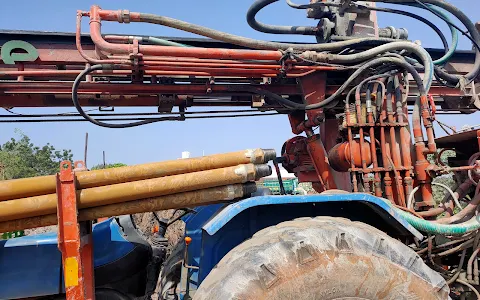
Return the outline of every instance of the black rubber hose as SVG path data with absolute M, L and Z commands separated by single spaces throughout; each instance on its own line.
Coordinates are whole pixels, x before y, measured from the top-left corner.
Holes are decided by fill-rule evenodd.
M 72 89 L 72 99 L 73 103 L 79 114 L 83 116 L 87 120 L 94 124 L 102 127 L 113 128 L 128 128 L 157 122 L 162 121 L 180 121 L 182 117 L 165 117 L 147 120 L 124 124 L 111 124 L 98 121 L 87 114 L 83 109 L 79 102 L 78 97 L 78 89 L 81 82 L 85 76 L 97 70 L 112 69 L 112 65 L 94 65 L 83 70 L 76 78 L 73 84 Z
M 304 4 L 297 4 L 290 0 L 286 0 L 287 4 L 291 7 L 297 9 L 305 9 L 321 7 L 325 6 L 340 7 L 341 5 L 340 3 L 326 2 L 319 2 L 308 4 L 302 5 Z
M 358 6 L 365 9 L 372 10 L 382 12 L 397 14 L 413 18 L 421 22 L 422 22 L 428 26 L 433 30 L 434 30 L 441 40 L 446 52 L 448 52 L 449 46 L 448 42 L 445 36 L 441 30 L 432 22 L 425 18 L 414 13 L 409 12 L 401 10 L 392 9 L 388 8 L 376 7 L 364 6 L 360 5 Z
M 472 38 L 476 43 L 480 45 L 480 34 L 477 30 L 475 26 L 468 17 L 460 10 L 455 6 L 443 0 L 422 0 L 421 2 L 425 4 L 431 4 L 439 7 L 449 12 L 453 15 L 466 27 Z M 475 63 L 472 71 L 464 76 L 469 83 L 473 80 L 479 75 L 480 71 L 480 52 L 477 48 Z M 457 76 L 449 74 L 440 69 L 436 69 L 438 73 L 439 77 L 445 80 L 454 84 L 459 84 L 459 79 Z M 406 5 L 415 4 L 419 3 L 415 0 L 370 0 L 373 2 L 380 2 L 394 4 L 404 4 Z
M 407 70 L 412 76 L 418 86 L 419 92 L 421 96 L 426 96 L 426 91 L 422 79 L 414 67 L 405 61 L 401 59 L 393 57 L 379 57 L 381 58 L 374 59 L 366 63 L 353 73 L 336 92 L 321 102 L 314 104 L 307 105 L 298 103 L 284 98 L 276 94 L 258 87 L 251 86 L 239 87 L 241 90 L 264 96 L 276 101 L 288 108 L 296 110 L 307 110 L 316 109 L 324 107 L 332 102 L 345 91 L 345 89 L 367 69 L 384 64 L 393 64 Z
M 272 25 L 261 23 L 256 20 L 256 15 L 260 10 L 269 5 L 275 2 L 277 2 L 280 0 L 256 0 L 250 7 L 248 11 L 246 16 L 247 22 L 251 28 L 261 32 L 275 34 L 287 34 L 310 35 L 316 35 L 317 31 L 317 27 L 307 26 L 288 26 Z
M 299 51 L 308 51 L 308 50 L 321 52 L 324 51 L 336 51 L 357 46 L 365 46 L 380 45 L 392 42 L 392 39 L 384 38 L 375 38 L 369 37 L 365 38 L 361 38 L 337 42 L 321 44 L 304 44 L 288 43 L 270 42 L 261 40 L 257 40 L 239 36 L 197 25 L 168 17 L 151 14 L 141 13 L 139 15 L 139 22 L 142 22 L 166 26 L 207 37 L 212 39 L 245 47 L 247 48 L 269 50 L 282 50 L 293 49 Z

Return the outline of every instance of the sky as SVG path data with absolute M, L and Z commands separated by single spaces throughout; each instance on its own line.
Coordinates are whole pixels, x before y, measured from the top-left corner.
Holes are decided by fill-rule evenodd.
M 18 129 L 30 137 L 35 144 L 43 145 L 49 142 L 58 149 L 71 149 L 74 154 L 74 160 L 83 160 L 85 133 L 89 132 L 89 147 L 87 164 L 89 167 L 102 162 L 102 151 L 105 151 L 107 163 L 122 162 L 130 165 L 134 164 L 180 158 L 182 151 L 190 151 L 192 156 L 198 156 L 240 150 L 250 148 L 274 148 L 279 152 L 284 142 L 292 136 L 287 116 L 270 116 L 258 118 L 188 120 L 184 122 L 166 122 L 126 129 L 114 129 L 102 128 L 86 122 L 76 123 L 31 123 L 1 124 L 0 144 L 15 136 L 14 130 Z M 30 30 L 68 32 L 74 32 L 76 10 L 88 10 L 92 4 L 97 4 L 106 9 L 127 9 L 133 12 L 142 12 L 163 15 L 247 37 L 266 40 L 299 41 L 312 42 L 312 37 L 280 36 L 259 33 L 249 27 L 245 20 L 245 15 L 253 0 L 186 0 L 178 1 L 156 0 L 139 0 L 135 1 L 117 0 L 76 1 L 48 0 L 39 1 L 17 0 L 11 4 L 2 6 L 2 18 L 0 18 L 0 29 Z M 437 48 L 442 46 L 437 36 L 425 25 L 409 18 L 390 14 L 379 14 L 379 21 L 381 26 L 407 27 L 411 40 L 421 40 L 424 47 Z M 284 1 L 278 1 L 259 13 L 258 19 L 266 23 L 284 25 L 315 25 L 315 21 L 305 18 L 305 11 L 290 9 Z M 102 32 L 135 35 L 191 37 L 195 35 L 168 28 L 149 24 L 121 24 L 105 21 L 102 25 Z M 457 127 L 480 124 L 480 112 L 472 115 L 449 116 L 438 116 L 439 120 Z M 449 0 L 466 13 L 474 22 L 480 19 L 480 10 L 472 8 L 473 0 Z M 19 113 L 48 113 L 61 111 L 49 109 L 13 109 Z M 431 17 L 425 11 L 418 11 L 421 15 L 432 19 L 446 33 L 450 33 L 440 20 Z M 462 36 L 459 49 L 471 49 L 471 44 Z M 62 109 L 61 112 L 73 112 L 75 109 Z M 151 108 L 149 112 L 155 112 L 155 108 Z M 83 29 L 88 28 L 84 22 Z

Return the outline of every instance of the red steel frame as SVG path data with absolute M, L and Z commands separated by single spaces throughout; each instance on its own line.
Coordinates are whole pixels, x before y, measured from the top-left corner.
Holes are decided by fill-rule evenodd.
M 70 161 L 63 161 L 60 165 L 60 171 L 57 175 L 57 190 L 58 202 L 57 206 L 58 222 L 58 247 L 62 254 L 62 261 L 66 298 L 69 300 L 95 300 L 94 289 L 93 247 L 91 231 L 92 231 L 92 224 L 90 221 L 86 222 L 79 222 L 77 218 L 78 213 L 77 206 L 77 198 L 74 172 Z M 75 167 L 83 166 L 82 162 L 76 162 Z

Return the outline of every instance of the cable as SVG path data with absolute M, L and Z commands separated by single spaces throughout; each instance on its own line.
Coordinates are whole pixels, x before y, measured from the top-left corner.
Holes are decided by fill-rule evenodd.
M 68 112 L 56 114 L 51 114 L 47 115 L 39 114 L 31 115 L 33 114 L 23 114 L 14 112 L 7 108 L 3 108 L 8 112 L 16 116 L 27 117 L 41 117 L 48 116 L 52 117 L 59 116 L 75 116 L 76 113 L 78 116 L 77 112 Z M 4 115 L 0 115 L 0 118 L 4 118 L 13 117 L 13 116 Z M 96 111 L 100 109 L 91 109 L 89 110 L 85 110 L 85 112 L 87 112 Z
M 261 112 L 258 110 L 251 109 L 247 110 L 222 110 L 204 111 L 182 112 L 160 113 L 116 113 L 90 114 L 90 116 L 95 117 L 113 117 L 136 116 L 153 116 L 176 115 L 184 115 L 207 114 L 211 114 L 234 113 L 248 113 Z M 72 113 L 50 114 L 22 114 L 11 112 L 15 115 L 0 115 L 0 119 L 5 118 L 14 118 L 18 116 L 25 118 L 60 117 L 77 117 L 82 116 L 76 112 Z M 277 111 L 282 109 L 266 109 L 266 111 Z M 96 108 L 91 110 L 85 110 L 85 112 L 97 110 Z
M 474 40 L 472 36 L 466 31 L 462 30 L 462 29 L 452 22 L 444 15 L 437 10 L 419 0 L 413 0 L 417 3 L 422 7 L 427 10 L 431 12 L 438 17 L 448 24 L 449 26 L 454 28 L 458 30 L 459 31 L 470 40 L 477 49 L 479 52 L 480 50 L 480 46 L 478 42 Z
M 273 50 L 286 50 L 290 48 L 299 51 L 305 51 L 309 50 L 318 51 L 334 51 L 356 46 L 369 46 L 388 43 L 392 42 L 392 39 L 382 38 L 373 38 L 369 37 L 365 38 L 358 38 L 337 42 L 321 44 L 303 44 L 289 43 L 271 42 L 253 39 L 235 35 L 198 25 L 175 19 L 163 16 L 154 15 L 154 14 L 139 13 L 138 22 L 141 22 L 161 25 L 177 29 L 196 34 L 220 41 L 254 49 Z
M 361 5 L 358 5 L 359 8 L 376 11 L 383 12 L 392 13 L 407 16 L 413 18 L 419 21 L 424 23 L 434 30 L 435 32 L 440 38 L 445 49 L 445 55 L 441 58 L 434 61 L 434 64 L 443 64 L 447 62 L 452 56 L 454 54 L 458 44 L 458 34 L 455 28 L 451 26 L 449 26 L 451 30 L 452 38 L 452 45 L 449 47 L 448 43 L 445 36 L 441 30 L 433 23 L 427 19 L 413 13 L 405 11 L 393 9 L 378 7 L 373 7 Z M 441 14 L 446 18 L 448 19 L 448 16 Z M 438 13 L 442 13 L 439 10 Z
M 260 113 L 254 114 L 232 115 L 210 115 L 204 116 L 182 117 L 175 117 L 153 118 L 108 118 L 96 119 L 96 121 L 147 121 L 150 123 L 166 121 L 184 121 L 188 119 L 202 119 L 225 118 L 231 118 L 254 117 L 261 117 L 268 116 L 281 115 L 281 113 L 275 113 Z M 31 123 L 54 122 L 77 122 L 90 121 L 84 118 L 78 119 L 73 118 L 67 119 L 59 119 L 61 118 L 53 119 L 35 119 L 33 120 L 29 119 L 24 118 L 20 119 L 16 119 L 2 120 L 0 118 L 0 123 Z M 110 125 L 115 125 L 113 124 L 107 124 Z M 118 125 L 123 125 L 122 123 Z
M 354 72 L 336 92 L 321 102 L 308 105 L 298 103 L 284 98 L 276 94 L 266 90 L 264 90 L 259 87 L 248 86 L 240 87 L 242 91 L 246 91 L 268 97 L 289 108 L 297 110 L 308 110 L 322 108 L 334 101 L 359 75 L 369 68 L 388 63 L 391 63 L 399 66 L 407 70 L 412 75 L 418 86 L 420 95 L 426 95 L 426 90 L 423 84 L 423 82 L 419 74 L 413 66 L 402 60 L 392 57 L 379 57 L 381 58 L 374 59 L 366 63 Z
M 319 2 L 308 4 L 303 5 L 297 4 L 293 2 L 290 0 L 286 0 L 286 3 L 291 7 L 297 9 L 305 9 L 321 7 L 329 6 L 336 7 L 340 7 L 341 5 L 342 4 L 330 2 Z
M 460 22 L 464 24 L 476 44 L 480 44 L 480 34 L 477 30 L 475 26 L 469 18 L 460 10 L 455 6 L 448 2 L 443 0 L 422 0 L 421 2 L 424 4 L 431 4 L 441 8 L 445 10 L 455 16 Z M 475 63 L 472 70 L 468 74 L 464 75 L 468 83 L 475 79 L 480 72 L 480 52 L 477 48 L 476 55 Z M 442 76 L 442 79 L 446 80 L 455 85 L 460 83 L 460 78 L 456 76 L 447 73 L 439 69 L 439 75 Z M 385 3 L 407 5 L 416 4 L 416 0 L 370 0 L 373 2 L 381 2 Z
M 99 121 L 89 116 L 83 109 L 80 104 L 78 100 L 78 90 L 80 83 L 86 75 L 94 71 L 99 70 L 110 69 L 114 67 L 113 65 L 92 65 L 94 66 L 88 67 L 79 74 L 76 78 L 73 84 L 72 89 L 72 100 L 74 105 L 79 113 L 87 120 L 94 124 L 102 127 L 111 128 L 129 128 L 161 121 L 170 120 L 179 120 L 182 118 L 172 117 L 166 117 L 157 119 L 145 120 L 131 123 L 123 124 L 110 124 Z
M 477 289 L 470 284 L 462 280 L 458 279 L 455 281 L 461 284 L 466 286 L 472 290 L 472 292 L 474 292 L 477 297 L 477 299 L 480 299 L 480 294 Z
M 464 208 L 460 205 L 458 197 L 455 194 L 449 187 L 443 184 L 435 182 L 430 183 L 433 185 L 439 186 L 445 189 L 449 192 L 452 197 L 454 201 L 456 206 L 461 210 Z M 407 206 L 408 207 L 406 208 L 413 209 L 413 202 L 414 194 L 418 191 L 420 186 L 418 186 L 413 189 L 408 198 Z
M 462 252 L 459 264 L 457 270 L 453 276 L 447 281 L 448 286 L 449 285 L 456 281 L 461 272 L 462 268 L 463 270 L 463 265 L 465 258 L 466 254 L 466 250 L 465 248 Z

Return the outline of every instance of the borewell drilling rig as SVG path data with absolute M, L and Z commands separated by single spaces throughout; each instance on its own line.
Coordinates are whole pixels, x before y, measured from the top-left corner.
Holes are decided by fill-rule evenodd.
M 480 109 L 477 80 L 480 69 L 480 34 L 475 24 L 461 11 L 445 0 L 310 1 L 307 5 L 285 1 L 294 9 L 305 10 L 308 18 L 319 20 L 317 26 L 284 26 L 264 24 L 255 19 L 258 12 L 278 0 L 256 0 L 247 12 L 247 23 L 253 28 L 264 33 L 312 36 L 312 43 L 268 42 L 237 36 L 167 17 L 124 10 L 107 10 L 93 5 L 89 11 L 78 11 L 76 34 L 1 31 L 0 105 L 5 108 L 74 106 L 79 113 L 66 115 L 0 115 L 0 122 L 32 122 L 87 121 L 107 128 L 124 128 L 157 122 L 207 118 L 224 118 L 285 114 L 295 137 L 285 142 L 279 157 L 270 150 L 250 150 L 184 162 L 179 172 L 178 161 L 122 168 L 117 171 L 81 171 L 81 162 L 74 171 L 69 162 L 63 162 L 59 175 L 0 182 L 0 232 L 59 223 L 59 233 L 18 238 L 1 242 L 0 256 L 2 285 L 0 299 L 77 299 L 132 299 L 150 296 L 158 279 L 160 287 L 155 296 L 165 299 L 479 299 L 479 277 L 480 223 L 476 215 L 480 202 L 480 129 L 464 130 L 436 138 L 434 127 L 436 113 L 474 113 Z M 185 239 L 168 252 L 161 236 L 173 221 L 158 220 L 161 230 L 158 238 L 147 243 L 127 214 L 176 208 L 184 211 Z M 273 196 L 250 182 L 270 174 L 269 160 L 297 176 L 300 182 L 309 182 L 318 194 L 305 196 Z M 436 32 L 445 46 L 440 50 L 424 49 L 419 43 L 408 40 L 408 29 L 377 26 L 376 13 L 399 14 L 419 20 Z M 210 39 L 187 39 L 144 36 L 102 35 L 101 26 L 104 22 L 149 23 L 183 30 Z M 90 113 L 84 107 L 134 107 L 157 107 L 158 113 Z M 432 14 L 451 28 L 451 43 L 434 22 L 407 10 L 411 5 Z M 460 32 L 472 41 L 473 51 L 456 52 Z M 455 179 L 453 188 L 434 180 L 445 174 Z M 92 227 L 90 220 L 122 214 Z M 432 189 L 437 186 L 445 196 L 436 203 Z M 88 19 L 89 35 L 81 35 L 83 20 Z M 397 5 L 396 9 L 377 6 L 378 2 Z M 455 153 L 445 161 L 442 155 L 447 151 Z M 21 267 L 8 265 L 12 259 L 21 263 Z M 223 107 L 208 111 L 203 107 Z

